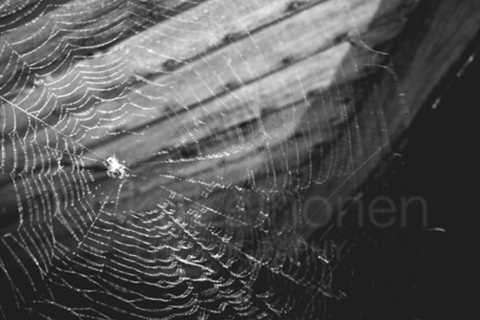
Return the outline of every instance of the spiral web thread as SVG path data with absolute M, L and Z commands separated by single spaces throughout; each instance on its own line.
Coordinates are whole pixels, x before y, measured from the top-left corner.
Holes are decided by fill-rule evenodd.
M 237 74 L 239 82 L 229 82 L 217 99 L 219 106 L 227 106 L 241 88 L 252 83 L 266 81 L 276 70 L 257 77 L 247 60 L 240 71 L 242 54 L 222 60 L 211 60 L 184 44 L 198 37 L 207 42 L 205 52 L 214 55 L 224 47 L 246 40 L 259 57 L 263 50 L 251 35 L 267 25 L 279 24 L 320 5 L 336 14 L 333 8 L 339 7 L 347 22 L 354 5 L 363 1 L 245 1 L 245 5 L 227 1 L 141 0 L 37 1 L 4 1 L 0 6 L 0 159 L 2 210 L 6 222 L 0 241 L 0 282 L 6 294 L 0 306 L 0 318 L 26 317 L 56 319 L 301 319 L 320 317 L 327 301 L 343 295 L 333 284 L 334 257 L 330 246 L 312 247 L 300 235 L 295 224 L 284 223 L 280 229 L 273 221 L 282 213 L 300 209 L 292 204 L 302 202 L 299 192 L 334 175 L 341 175 L 347 168 L 335 167 L 335 155 L 326 155 L 325 164 L 313 164 L 314 145 L 320 134 L 334 134 L 329 126 L 320 130 L 315 116 L 294 136 L 283 120 L 300 117 L 309 106 L 309 84 L 296 76 L 295 63 L 308 63 L 317 52 L 306 53 L 296 61 L 282 61 L 292 75 L 284 86 L 296 85 L 301 89 L 300 96 L 281 111 L 232 113 L 221 119 L 205 117 L 199 107 L 218 91 L 206 75 L 189 71 L 196 81 L 194 87 L 183 87 L 175 78 L 193 62 L 205 60 L 205 67 L 219 79 Z M 250 168 L 235 178 L 219 169 L 193 175 L 182 172 L 181 168 L 224 163 L 256 150 L 268 155 L 260 176 Z M 249 30 L 249 20 L 228 22 L 246 29 L 217 39 L 226 21 L 206 18 L 234 7 L 242 17 L 265 14 L 261 25 Z M 338 102 L 352 88 L 338 83 L 318 99 Z M 176 128 L 160 133 L 158 147 L 148 139 L 160 121 Z M 358 59 L 352 71 L 374 62 L 379 53 L 364 49 L 370 56 Z M 340 120 L 349 118 L 356 111 L 347 104 L 338 106 Z M 269 136 L 268 127 L 275 122 L 285 137 Z M 229 74 L 215 74 L 219 64 L 230 65 Z M 280 35 L 271 39 L 270 46 L 283 45 Z M 343 138 L 346 148 L 352 143 L 351 132 Z M 316 181 L 313 175 L 314 166 L 322 173 Z M 140 145 L 128 153 L 123 149 L 136 143 Z M 153 176 L 162 181 L 148 186 Z M 141 192 L 152 194 L 138 201 Z M 179 142 L 170 145 L 168 140 L 177 138 Z M 335 59 L 336 51 L 325 58 Z

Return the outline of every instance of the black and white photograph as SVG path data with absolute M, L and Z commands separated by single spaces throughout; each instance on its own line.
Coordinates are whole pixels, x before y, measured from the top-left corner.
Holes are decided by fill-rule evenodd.
M 450 285 L 461 282 L 452 265 L 470 264 L 453 256 L 461 250 L 452 244 L 454 224 L 477 210 L 466 209 L 466 181 L 474 178 L 466 163 L 476 143 L 466 143 L 474 134 L 466 121 L 477 119 L 470 112 L 477 108 L 480 79 L 480 0 L 0 0 L 0 320 L 434 320 L 468 318 L 453 302 L 461 294 Z

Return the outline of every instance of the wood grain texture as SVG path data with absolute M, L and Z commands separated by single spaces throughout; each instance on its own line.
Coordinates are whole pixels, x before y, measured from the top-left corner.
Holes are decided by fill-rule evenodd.
M 469 45 L 479 28 L 479 10 L 476 1 L 441 1 L 426 10 L 423 2 L 405 0 L 253 1 L 210 1 L 170 1 L 149 5 L 141 0 L 135 7 L 123 1 L 73 1 L 54 7 L 25 26 L 7 23 L 1 36 L 2 98 L 0 109 L 3 122 L 0 191 L 3 215 L 14 216 L 13 223 L 1 226 L 5 233 L 47 210 L 69 210 L 78 201 L 86 200 L 91 210 L 116 210 L 120 220 L 128 219 L 128 212 L 151 209 L 174 192 L 192 206 L 207 207 L 204 219 L 236 219 L 248 226 L 262 221 L 261 214 L 287 199 L 320 195 L 330 198 L 345 198 L 358 187 L 388 150 L 388 146 L 409 124 L 428 96 Z M 125 183 L 109 179 L 105 172 L 105 159 L 114 154 L 130 168 L 133 177 Z M 226 212 L 224 198 L 232 195 L 251 204 L 250 210 Z M 421 30 L 408 26 L 412 17 L 425 20 Z M 312 227 L 299 221 L 298 229 L 310 235 Z M 159 11 L 146 16 L 149 9 L 159 7 Z M 288 210 L 287 202 L 276 211 Z
M 367 30 L 375 15 L 384 18 L 397 11 L 405 2 L 394 0 L 377 12 L 380 1 L 337 1 L 305 2 L 293 10 L 289 1 L 230 4 L 224 1 L 209 1 L 125 41 L 108 51 L 80 61 L 69 70 L 53 78 L 49 75 L 12 99 L 11 103 L 31 112 L 53 126 L 39 126 L 38 131 L 27 133 L 42 145 L 52 148 L 59 142 L 51 137 L 58 134 L 57 128 L 70 139 L 65 142 L 88 147 L 87 159 L 105 158 L 114 152 L 131 167 L 165 149 L 189 148 L 192 143 L 236 128 L 239 124 L 260 121 L 263 114 L 271 113 L 293 104 L 304 105 L 295 109 L 297 122 L 307 107 L 306 94 L 312 91 L 321 91 L 362 76 L 363 72 L 357 67 L 375 63 L 375 52 L 361 51 L 343 66 L 343 59 L 354 47 L 346 40 L 361 36 L 369 38 L 373 45 L 389 40 L 399 32 L 403 21 L 397 19 L 374 30 Z M 296 124 L 292 123 L 287 130 L 280 126 L 275 132 L 266 132 L 274 140 L 243 144 L 234 135 L 221 143 L 244 151 L 235 153 L 230 165 L 234 168 L 235 157 L 242 158 L 244 154 L 252 154 L 267 142 L 273 148 L 293 134 Z M 18 147 L 13 139 L 5 148 L 3 167 L 7 171 L 28 167 L 28 152 L 14 152 Z M 193 174 L 206 168 L 215 169 L 217 165 L 214 161 L 187 164 L 190 169 L 180 170 Z M 16 123 L 16 132 L 24 132 L 31 124 L 31 117 L 20 116 Z M 339 118 L 338 113 L 332 107 L 321 122 L 329 125 L 329 118 Z M 257 156 L 257 160 L 243 159 L 245 168 L 258 166 L 262 159 Z M 158 142 L 153 146 L 138 137 L 152 134 Z M 203 153 L 227 151 L 220 145 L 214 145 Z M 55 156 L 47 152 L 44 160 L 36 165 L 51 161 L 55 165 Z M 121 117 L 101 117 L 111 111 L 124 113 Z M 177 66 L 172 70 L 162 70 L 173 60 Z M 126 157 L 134 145 L 136 149 L 134 157 Z M 231 182 L 238 182 L 246 177 L 238 174 Z M 95 165 L 91 161 L 85 160 L 85 166 Z M 344 74 L 337 77 L 339 67 Z M 221 11 L 236 16 L 225 16 Z M 89 74 L 95 74 L 95 79 L 89 78 Z M 124 88 L 134 85 L 134 90 Z
M 0 313 L 16 319 L 39 316 L 67 319 L 174 319 L 232 319 L 228 314 L 244 319 L 311 319 L 323 313 L 324 305 L 345 295 L 333 280 L 338 264 L 327 243 L 325 251 L 310 244 L 326 216 L 342 217 L 342 209 L 390 150 L 390 146 L 408 128 L 420 108 L 428 107 L 435 90 L 463 63 L 480 29 L 480 2 L 476 0 L 274 0 L 131 0 L 11 1 L 0 2 L 0 283 L 7 296 L 0 303 Z

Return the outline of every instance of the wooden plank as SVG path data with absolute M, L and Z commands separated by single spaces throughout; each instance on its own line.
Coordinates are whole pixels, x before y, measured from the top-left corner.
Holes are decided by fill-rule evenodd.
M 62 112 L 56 126 L 66 129 L 65 135 L 71 135 L 83 145 L 88 146 L 95 140 L 97 144 L 100 136 L 112 135 L 131 130 L 160 118 L 164 118 L 219 95 L 227 93 L 236 88 L 261 78 L 286 66 L 327 48 L 335 42 L 359 35 L 353 35 L 354 31 L 365 29 L 376 7 L 369 2 L 354 7 L 353 11 L 345 10 L 346 2 L 337 2 L 333 1 L 313 7 L 279 23 L 275 28 L 268 28 L 238 42 L 221 49 L 170 74 L 162 75 L 156 80 L 149 80 L 130 94 L 122 95 L 111 102 L 107 102 L 88 108 L 92 103 L 82 106 L 81 112 L 76 112 L 74 107 L 71 116 Z M 119 70 L 115 68 L 106 68 L 105 77 L 100 77 L 98 81 L 82 84 L 84 80 L 72 71 L 49 88 L 58 97 L 67 97 L 71 99 L 88 94 L 87 90 L 91 90 L 96 94 L 107 86 L 115 87 L 117 82 L 129 83 L 123 75 L 118 78 Z M 373 45 L 392 38 L 401 26 L 401 20 L 395 20 L 390 24 L 384 25 L 377 29 L 369 31 Z M 269 16 L 262 18 L 255 14 L 257 23 L 261 23 L 268 18 L 272 21 L 280 19 L 270 13 L 284 12 L 287 3 L 281 4 L 282 12 L 263 3 L 258 11 Z M 98 117 L 90 117 L 96 113 L 105 114 L 114 110 L 121 110 L 125 114 L 117 120 L 107 117 L 100 126 L 92 127 L 90 123 L 98 124 Z M 139 40 L 135 38 L 122 44 L 125 53 L 130 50 L 134 52 L 118 59 L 128 61 L 142 51 L 134 50 Z M 398 9 L 402 1 L 392 1 L 389 6 L 379 13 L 382 18 Z M 181 30 L 173 20 L 174 28 L 168 22 L 154 29 L 162 35 L 168 30 Z M 257 12 L 255 7 L 249 6 L 245 2 L 246 7 L 227 11 L 241 13 L 248 9 L 245 19 Z M 220 10 L 226 5 L 212 2 L 206 9 L 203 5 L 198 7 L 199 12 L 212 12 L 212 7 Z M 46 91 L 42 87 L 38 93 L 30 95 L 31 99 L 23 100 L 25 105 L 32 105 Z M 98 66 L 103 64 L 106 59 L 113 59 L 109 53 L 87 63 Z M 144 68 L 144 64 L 138 64 L 133 68 L 136 78 L 146 75 L 139 68 Z M 348 20 L 349 14 L 360 17 L 350 24 L 339 24 L 333 22 Z M 227 20 L 219 29 L 223 32 L 219 40 L 226 35 Z M 185 15 L 199 14 L 197 8 L 185 13 Z M 82 65 L 77 67 L 88 76 L 89 71 Z M 39 134 L 39 139 L 48 139 L 49 133 Z M 50 104 L 52 108 L 69 102 L 60 100 L 59 104 Z M 330 24 L 323 23 L 333 16 L 337 18 Z M 195 47 L 197 54 L 208 48 L 206 43 L 204 49 Z M 183 47 L 175 48 L 178 52 L 189 51 Z M 188 21 L 188 17 L 181 15 L 179 19 Z M 47 106 L 42 113 L 51 113 Z M 142 57 L 141 61 L 148 61 L 148 57 Z M 51 127 L 43 129 L 51 132 Z M 76 132 L 71 133 L 72 128 L 76 128 Z M 80 124 L 73 127 L 72 122 Z M 72 81 L 74 76 L 79 81 Z M 141 33 L 140 38 L 146 38 Z M 92 71 L 98 71 L 98 67 Z M 89 135 L 85 137 L 87 130 Z
M 86 167 L 93 166 L 99 159 L 105 159 L 112 154 L 118 155 L 120 159 L 126 159 L 132 147 L 137 146 L 135 157 L 128 157 L 127 165 L 134 165 L 143 161 L 166 149 L 175 150 L 183 145 L 206 138 L 221 131 L 225 131 L 245 122 L 261 120 L 262 113 L 280 111 L 284 106 L 304 100 L 306 93 L 315 91 L 320 92 L 343 81 L 350 81 L 363 75 L 358 66 L 373 64 L 375 53 L 360 49 L 358 57 L 352 57 L 347 66 L 342 66 L 343 78 L 337 76 L 338 66 L 351 49 L 346 37 L 343 43 L 325 52 L 323 48 L 328 48 L 328 42 L 342 34 L 350 32 L 352 29 L 340 30 L 329 36 L 327 40 L 319 37 L 319 43 L 314 39 L 317 32 L 305 30 L 306 38 L 304 42 L 310 44 L 312 48 L 299 47 L 304 56 L 299 54 L 287 65 L 282 62 L 283 58 L 293 56 L 280 50 L 272 52 L 270 57 L 267 50 L 257 66 L 259 71 L 270 76 L 256 76 L 251 83 L 227 94 L 187 113 L 171 117 L 180 110 L 173 110 L 159 126 L 148 127 L 142 132 L 121 137 L 88 152 L 83 162 Z M 266 41 L 272 36 L 271 32 L 262 32 L 213 54 L 213 59 L 207 58 L 184 68 L 177 73 L 172 74 L 167 81 L 172 81 L 179 77 L 178 84 L 185 83 L 185 91 L 189 86 L 194 87 L 199 78 L 190 76 L 198 69 L 208 78 L 208 64 L 222 56 L 230 56 L 241 50 L 242 46 L 250 50 L 250 43 Z M 272 147 L 280 143 L 292 133 L 295 123 L 291 123 L 292 130 L 285 130 L 286 125 L 274 132 L 268 133 L 271 138 L 282 132 L 275 141 L 262 139 L 253 144 L 240 145 L 234 140 L 224 140 L 223 144 L 235 144 L 234 148 L 243 152 L 236 152 L 229 165 L 238 171 L 239 164 L 235 163 L 235 158 L 242 158 L 266 144 Z M 399 29 L 399 23 L 383 25 L 364 36 L 370 39 L 372 45 L 383 42 L 394 36 Z M 216 166 L 215 162 L 200 161 L 199 163 L 189 162 L 189 168 L 182 168 L 182 172 L 191 173 L 193 178 L 196 171 L 202 172 L 210 167 L 209 175 Z M 242 70 L 242 66 L 248 65 L 250 59 L 255 63 L 258 51 L 252 50 L 253 54 L 245 54 L 246 65 L 242 59 L 240 65 L 220 64 L 216 70 L 221 73 L 222 68 Z M 185 95 L 186 103 L 194 104 L 199 94 L 212 94 L 212 90 L 191 90 L 192 95 Z M 120 125 L 134 128 L 140 124 L 132 114 L 127 114 L 127 120 L 120 118 Z M 105 134 L 105 129 L 112 130 L 111 126 L 98 128 L 89 128 L 87 139 Z M 256 161 L 243 159 L 246 172 L 261 165 L 262 157 L 256 157 Z M 291 27 L 296 23 L 288 23 L 282 28 L 293 29 L 293 33 L 288 32 L 284 42 L 293 41 L 298 30 Z M 158 137 L 155 149 L 150 144 L 139 144 L 143 136 Z M 53 131 L 53 134 L 37 135 L 36 140 L 50 139 L 52 150 L 57 142 L 51 137 L 59 134 Z M 11 164 L 22 163 L 17 152 L 11 151 L 14 147 L 19 148 L 15 143 L 6 153 L 17 157 L 11 159 Z M 338 118 L 337 112 L 332 108 L 330 114 L 324 113 L 322 122 L 328 124 L 331 118 Z M 176 95 L 175 88 L 182 89 L 180 85 L 160 91 L 167 95 Z M 56 166 L 56 153 L 45 153 L 46 162 L 50 156 L 52 164 Z M 205 144 L 203 152 L 208 153 L 215 149 L 219 149 L 218 145 L 209 146 Z M 305 25 L 305 15 L 300 19 L 294 18 L 297 25 Z M 237 177 L 231 181 L 242 180 L 245 175 L 237 171 Z M 305 110 L 306 104 L 297 110 L 297 118 L 302 116 L 301 110 Z M 227 78 L 219 86 L 226 86 L 231 80 Z M 307 15 L 311 21 L 319 18 L 313 15 Z M 44 191 L 39 190 L 30 195 L 34 197 Z M 290 87 L 290 91 L 281 91 L 284 86 Z M 144 98 L 145 102 L 137 104 L 143 107 L 148 107 Z M 89 141 L 79 140 L 84 145 L 88 145 Z M 198 123 L 208 123 L 208 125 L 198 127 Z M 149 86 L 150 91 L 159 86 Z M 226 174 L 233 170 L 226 168 Z M 268 68 L 277 69 L 274 73 Z M 252 166 L 245 166 L 249 161 Z M 52 130 L 47 126 L 46 131 Z M 312 142 L 317 143 L 323 140 Z
M 110 317 L 164 318 L 172 309 L 204 318 L 195 312 L 205 282 L 219 284 L 219 296 L 248 318 L 290 318 L 289 308 L 311 311 L 301 301 L 270 301 L 270 296 L 281 299 L 286 288 L 260 289 L 253 287 L 262 271 L 300 291 L 315 303 L 341 295 L 329 285 L 335 264 L 321 253 L 298 248 L 319 227 L 305 213 L 304 208 L 320 197 L 332 203 L 336 215 L 389 150 L 390 144 L 408 127 L 433 90 L 456 65 L 480 30 L 480 3 L 476 0 L 427 2 L 405 0 L 241 1 L 91 1 L 92 9 L 75 0 L 57 7 L 26 0 L 15 4 L 19 10 L 33 10 L 23 18 L 30 23 L 24 27 L 10 18 L 0 22 L 0 69 L 4 70 L 0 79 L 0 169 L 0 280 L 10 294 L 2 312 L 15 315 L 15 308 L 26 305 L 35 313 L 44 311 L 37 301 L 38 296 L 67 310 L 81 296 L 93 304 L 92 309 L 75 309 L 75 318 L 101 315 L 90 311 L 100 306 Z M 84 50 L 75 58 L 63 59 L 65 43 L 72 39 Z M 55 18 L 70 27 L 61 34 L 53 34 Z M 69 25 L 71 8 L 84 8 Z M 168 297 L 168 306 L 156 295 L 145 291 L 152 290 Z M 115 177 L 114 172 L 124 164 L 130 169 Z M 163 257 L 168 257 L 169 269 L 163 274 Z M 208 312 L 221 313 L 223 306 L 214 306 Z M 0 13 L 15 8 L 9 1 Z M 107 295 L 114 303 L 101 305 Z M 98 38 L 99 48 L 89 38 Z M 141 17 L 125 18 L 137 12 Z
M 393 69 L 397 80 L 392 83 L 388 76 L 380 77 L 385 84 L 374 90 L 370 98 L 359 101 L 354 92 L 373 65 L 382 75 L 382 54 L 372 48 L 397 36 L 409 11 L 411 1 L 346 1 L 336 0 L 309 3 L 292 12 L 288 2 L 221 2 L 212 0 L 172 18 L 115 46 L 111 50 L 79 62 L 64 74 L 48 80 L 23 96 L 18 95 L 11 101 L 4 97 L 1 109 L 4 116 L 22 118 L 28 129 L 23 136 L 2 136 L 3 172 L 21 170 L 13 175 L 5 174 L 2 181 L 2 215 L 23 203 L 32 209 L 31 218 L 59 201 L 66 211 L 75 199 L 84 198 L 96 211 L 107 194 L 112 194 L 108 203 L 126 212 L 128 208 L 147 209 L 155 205 L 156 199 L 164 197 L 175 191 L 188 198 L 190 203 L 221 211 L 220 195 L 256 176 L 255 192 L 262 197 L 290 190 L 308 189 L 314 180 L 318 185 L 309 192 L 347 196 L 363 178 L 352 178 L 358 174 L 369 174 L 362 168 L 366 164 L 373 167 L 385 144 L 401 132 L 399 115 L 407 104 L 416 111 L 426 96 L 470 41 L 478 28 L 478 17 L 472 14 L 474 4 L 466 2 L 453 8 L 445 4 L 428 14 L 435 18 L 433 27 L 448 31 L 460 29 L 460 36 L 440 39 L 429 30 L 414 45 L 412 74 Z M 50 107 L 45 117 L 55 110 L 55 104 L 45 103 L 45 90 L 55 92 L 63 108 L 70 98 L 81 100 L 62 110 L 51 125 L 44 125 L 19 111 L 44 96 L 40 103 Z M 103 160 L 115 153 L 131 167 L 136 177 L 127 183 L 126 190 L 119 189 L 119 181 L 106 178 Z M 449 9 L 457 13 L 460 25 L 436 25 Z M 367 138 L 353 152 L 350 133 L 358 131 L 359 126 Z M 311 158 L 318 146 L 328 146 L 329 152 L 322 153 L 325 164 L 313 164 Z M 112 97 L 88 102 L 89 97 L 118 84 Z M 434 70 L 427 67 L 433 51 L 448 63 Z M 100 127 L 89 127 L 89 116 L 101 112 L 107 116 Z M 292 183 L 291 170 L 309 172 L 296 183 Z M 401 61 L 405 61 L 405 52 L 400 46 L 390 53 Z M 352 99 L 351 103 L 337 102 L 331 92 L 340 86 L 337 96 Z M 127 103 L 122 115 L 108 113 Z M 51 150 L 67 149 L 73 155 L 59 155 Z M 139 116 L 132 104 L 148 108 Z M 60 190 L 65 199 L 53 199 L 54 190 Z M 400 100 L 399 93 L 411 93 L 411 100 Z M 421 75 L 423 87 L 408 77 Z M 452 45 L 456 46 L 454 56 L 444 57 Z M 63 158 L 71 159 L 65 171 L 61 171 Z M 199 25 L 209 27 L 208 32 L 194 32 Z M 123 85 L 134 86 L 134 90 L 122 92 Z M 387 129 L 386 141 L 376 137 Z M 24 195 L 23 201 L 12 197 L 21 191 Z M 175 45 L 169 45 L 164 39 L 175 39 Z M 220 12 L 225 12 L 225 19 L 216 19 Z M 74 128 L 75 120 L 85 126 Z M 77 152 L 82 153 L 82 161 L 78 162 Z M 91 171 L 100 163 L 100 172 Z M 36 208 L 34 202 L 47 201 Z M 242 186 L 235 190 L 249 193 Z M 33 140 L 40 142 L 41 146 L 30 144 Z M 111 190 L 121 191 L 117 198 Z M 378 123 L 386 115 L 390 120 Z M 429 75 L 437 81 L 427 81 Z M 97 73 L 98 79 L 88 77 Z M 171 65 L 173 56 L 178 62 Z M 344 175 L 356 181 L 345 180 Z

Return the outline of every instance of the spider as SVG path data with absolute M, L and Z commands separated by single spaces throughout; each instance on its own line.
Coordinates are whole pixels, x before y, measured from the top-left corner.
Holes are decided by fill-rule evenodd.
M 107 175 L 108 176 L 112 178 L 123 179 L 128 178 L 130 175 L 129 169 L 124 165 L 119 162 L 115 155 L 111 155 L 113 156 L 110 156 L 106 159 Z

